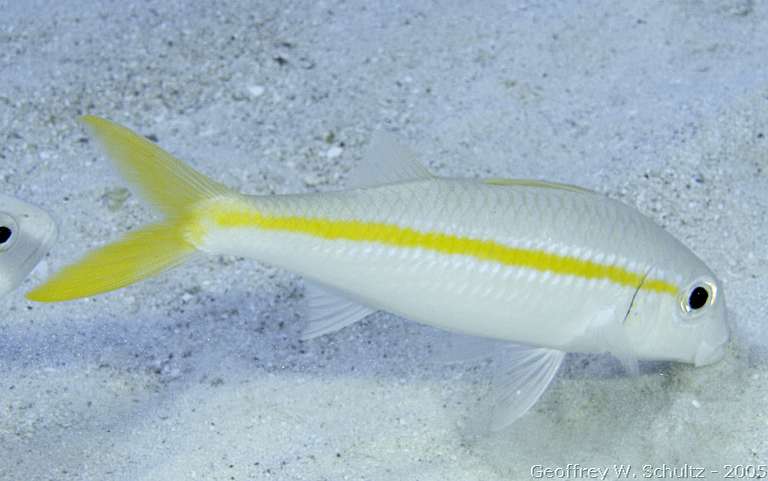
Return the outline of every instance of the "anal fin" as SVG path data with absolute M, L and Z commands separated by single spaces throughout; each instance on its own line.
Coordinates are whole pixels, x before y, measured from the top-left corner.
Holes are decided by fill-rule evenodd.
M 307 315 L 308 323 L 301 335 L 301 339 L 306 341 L 339 330 L 363 319 L 376 311 L 355 301 L 349 299 L 339 292 L 331 288 L 322 286 L 306 280 L 305 285 L 305 295 L 308 305 Z

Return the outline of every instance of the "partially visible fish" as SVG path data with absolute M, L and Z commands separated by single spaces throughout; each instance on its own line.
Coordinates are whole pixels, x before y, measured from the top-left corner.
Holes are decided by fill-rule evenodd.
M 0 297 L 15 289 L 33 269 L 48 251 L 56 239 L 56 225 L 48 213 L 41 209 L 15 198 L 0 194 Z
M 580 187 L 539 181 L 452 179 L 433 176 L 403 148 L 383 138 L 373 141 L 369 157 L 350 177 L 354 187 L 345 191 L 297 195 L 245 196 L 209 179 L 130 130 L 91 115 L 82 120 L 114 160 L 119 170 L 166 218 L 129 234 L 125 238 L 94 251 L 27 295 L 33 301 L 63 301 L 121 288 L 181 263 L 196 252 L 245 256 L 276 264 L 308 278 L 309 325 L 304 334 L 305 340 L 340 329 L 382 309 L 412 320 L 464 334 L 505 341 L 508 354 L 491 428 L 500 430 L 534 405 L 556 373 L 566 352 L 611 352 L 634 372 L 638 359 L 665 360 L 705 365 L 721 360 L 729 334 L 722 286 L 711 270 L 685 246 L 636 210 L 624 204 Z

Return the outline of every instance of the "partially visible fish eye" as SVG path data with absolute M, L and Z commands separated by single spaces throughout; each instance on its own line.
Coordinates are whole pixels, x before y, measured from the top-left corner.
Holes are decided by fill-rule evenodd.
M 18 230 L 18 226 L 14 218 L 0 211 L 0 252 L 7 250 L 15 243 L 15 239 L 17 236 Z
M 8 226 L 4 225 L 0 225 L 0 246 L 4 245 L 4 244 L 8 243 L 13 235 L 13 230 Z

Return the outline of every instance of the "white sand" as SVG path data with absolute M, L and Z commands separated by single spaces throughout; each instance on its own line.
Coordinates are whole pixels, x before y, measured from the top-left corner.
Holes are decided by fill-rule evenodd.
M 60 242 L 22 288 L 0 303 L 0 480 L 484 480 L 529 479 L 531 465 L 601 467 L 630 462 L 638 474 L 643 463 L 701 466 L 723 472 L 723 464 L 768 464 L 768 329 L 768 69 L 768 5 L 753 0 L 618 2 L 401 2 L 239 2 L 0 1 L 0 190 L 46 207 L 60 220 Z M 646 366 L 639 378 L 625 378 L 610 358 L 573 359 L 532 413 L 505 432 L 477 439 L 468 434 L 482 407 L 492 365 L 444 366 L 430 362 L 430 347 L 441 339 L 435 331 L 383 314 L 331 336 L 306 343 L 297 341 L 302 322 L 302 282 L 290 274 L 240 258 L 207 259 L 114 294 L 66 304 L 42 305 L 26 302 L 22 292 L 87 250 L 151 219 L 153 215 L 131 195 L 74 121 L 80 113 L 100 114 L 157 137 L 161 144 L 215 178 L 251 193 L 314 191 L 340 187 L 375 129 L 399 130 L 437 173 L 458 176 L 523 176 L 582 184 L 635 205 L 692 247 L 723 278 L 736 338 L 725 361 L 708 369 L 669 364 Z

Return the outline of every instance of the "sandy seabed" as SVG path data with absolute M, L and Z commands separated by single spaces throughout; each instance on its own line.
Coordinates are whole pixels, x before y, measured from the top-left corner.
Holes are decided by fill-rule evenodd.
M 0 480 L 19 480 L 507 480 L 530 479 L 536 465 L 571 478 L 589 479 L 590 468 L 608 469 L 606 479 L 618 479 L 614 465 L 627 465 L 642 478 L 644 466 L 704 469 L 709 479 L 724 479 L 729 465 L 755 466 L 768 463 L 768 215 L 768 5 L 761 1 L 395 2 L 321 1 L 287 2 L 15 1 L 0 1 L 0 190 L 49 209 L 59 221 L 60 241 L 20 289 L 0 302 Z M 211 176 L 251 194 L 323 191 L 343 187 L 350 167 L 357 164 L 374 130 L 396 130 L 438 175 L 472 177 L 529 177 L 579 184 L 633 204 L 690 246 L 723 279 L 735 338 L 724 361 L 705 369 L 673 364 L 645 365 L 639 378 L 624 377 L 613 359 L 574 356 L 533 411 L 505 432 L 474 438 L 474 421 L 482 415 L 493 362 L 445 366 L 430 356 L 444 339 L 439 332 L 383 313 L 333 335 L 301 343 L 303 282 L 291 274 L 243 258 L 208 258 L 117 293 L 64 304 L 42 305 L 25 301 L 23 292 L 87 250 L 151 220 L 153 214 L 128 192 L 75 120 L 82 113 L 102 115 L 137 129 Z

